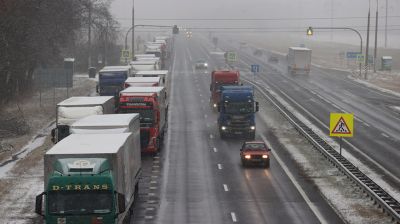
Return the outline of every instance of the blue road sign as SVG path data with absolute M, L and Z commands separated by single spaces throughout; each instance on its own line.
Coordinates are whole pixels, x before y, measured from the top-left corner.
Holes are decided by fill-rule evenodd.
M 346 52 L 346 58 L 349 59 L 357 59 L 357 55 L 361 53 L 359 52 Z
M 251 72 L 256 73 L 258 73 L 260 70 L 260 66 L 258 64 L 255 64 L 251 65 Z

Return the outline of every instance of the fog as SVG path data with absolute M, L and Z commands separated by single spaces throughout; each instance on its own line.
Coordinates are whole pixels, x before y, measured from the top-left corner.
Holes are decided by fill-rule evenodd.
M 366 29 L 369 0 L 272 0 L 268 1 L 264 0 L 204 0 L 200 1 L 184 0 L 135 0 L 135 24 L 148 24 L 169 25 L 176 24 L 180 26 L 198 28 L 263 28 L 275 32 L 303 32 L 307 26 L 346 26 L 354 28 L 358 30 L 365 35 Z M 115 0 L 112 4 L 112 12 L 120 23 L 123 31 L 127 30 L 131 25 L 132 1 L 128 0 Z M 400 31 L 400 1 L 396 0 L 388 0 L 388 35 L 399 35 Z M 383 29 L 380 36 L 384 34 L 385 17 L 385 1 L 380 0 L 378 5 L 379 13 L 379 30 Z M 374 30 L 376 5 L 376 1 L 371 1 L 371 20 L 372 30 Z M 343 32 L 345 37 L 347 35 L 354 36 L 343 31 L 336 31 L 336 39 L 343 38 L 343 35 L 337 33 Z M 324 35 L 320 36 L 323 40 Z

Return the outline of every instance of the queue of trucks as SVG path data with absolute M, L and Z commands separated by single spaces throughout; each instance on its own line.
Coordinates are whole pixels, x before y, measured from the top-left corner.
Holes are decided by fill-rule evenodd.
M 49 224 L 56 223 L 129 223 L 132 216 L 133 203 L 137 200 L 141 175 L 141 154 L 146 153 L 155 154 L 160 150 L 166 127 L 168 105 L 167 90 L 168 70 L 160 70 L 165 64 L 165 58 L 168 41 L 168 37 L 161 37 L 154 42 L 161 50 L 161 54 L 157 55 L 151 53 L 139 55 L 127 66 L 107 66 L 99 71 L 96 90 L 100 96 L 83 97 L 71 97 L 57 104 L 56 109 L 56 121 L 55 128 L 51 131 L 52 141 L 56 144 L 44 154 L 44 191 L 36 197 L 35 212 L 44 217 L 45 222 Z

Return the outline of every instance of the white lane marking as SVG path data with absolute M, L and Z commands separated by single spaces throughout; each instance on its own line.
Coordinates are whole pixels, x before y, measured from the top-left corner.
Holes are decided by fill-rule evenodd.
M 227 191 L 225 192 L 229 191 L 229 189 L 227 185 L 225 184 L 223 184 L 224 191 Z
M 202 96 L 202 94 L 198 94 L 200 95 L 201 98 Z
M 318 207 L 312 202 L 311 201 L 300 185 L 294 177 L 293 175 L 285 164 L 279 156 L 273 151 L 271 151 L 274 156 L 274 158 L 279 164 L 287 175 L 291 181 L 303 198 L 312 211 L 318 219 L 321 224 L 326 224 L 328 223 L 326 219 L 323 216 L 318 209 Z M 261 134 L 261 138 L 269 145 L 271 145 L 267 140 L 265 136 Z
M 388 134 L 387 136 L 387 134 L 382 132 L 381 135 L 387 138 L 390 138 Z
M 362 150 L 358 148 L 349 141 L 347 139 L 343 139 L 343 141 L 359 153 L 370 162 L 381 169 L 385 174 L 390 176 L 390 177 L 398 182 L 400 182 L 400 178 L 396 176 L 379 163 L 373 159 L 363 151 Z M 282 94 L 287 98 L 294 104 L 295 104 L 300 108 L 308 115 L 319 123 L 324 128 L 329 130 L 329 127 L 324 123 L 315 117 L 312 113 L 307 110 L 302 106 L 291 98 L 288 95 L 281 91 Z M 269 96 L 262 92 L 262 88 L 256 87 L 261 93 L 263 95 L 268 99 L 272 101 Z M 371 126 L 367 124 L 366 126 L 370 127 Z M 251 82 L 250 80 L 246 80 L 246 81 Z M 287 103 L 289 102 L 285 101 L 283 102 Z M 217 121 L 214 122 L 217 123 Z
M 206 114 L 204 114 L 204 117 L 207 118 L 209 116 Z
M 221 171 L 222 167 L 222 164 L 217 164 L 219 170 L 220 169 Z
M 215 152 L 219 152 L 218 151 L 216 147 L 213 147 L 213 151 Z
M 370 127 L 370 125 L 368 123 L 364 122 L 364 125 L 368 127 Z
M 211 139 L 215 138 L 214 137 L 211 133 L 209 137 L 211 138 L 209 139 Z
M 237 222 L 237 218 L 235 213 L 233 212 L 229 213 L 231 214 L 231 217 L 233 222 Z

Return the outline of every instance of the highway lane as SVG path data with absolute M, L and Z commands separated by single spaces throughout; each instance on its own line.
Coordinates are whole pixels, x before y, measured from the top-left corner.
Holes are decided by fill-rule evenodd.
M 398 97 L 375 90 L 370 89 L 351 80 L 349 80 L 344 72 L 337 72 L 329 70 L 325 70 L 313 67 L 312 73 L 308 76 L 292 76 L 287 74 L 286 70 L 286 63 L 282 57 L 279 65 L 270 65 L 266 61 L 254 56 L 248 51 L 243 50 L 239 52 L 243 61 L 240 67 L 247 70 L 249 64 L 258 63 L 263 67 L 264 71 L 260 76 L 262 80 L 268 83 L 275 91 L 284 90 L 284 93 L 299 105 L 311 113 L 313 117 L 306 115 L 312 121 L 323 130 L 327 130 L 330 112 L 353 112 L 356 118 L 355 127 L 355 137 L 345 140 L 345 148 L 351 150 L 352 154 L 363 162 L 374 168 L 379 170 L 385 180 L 395 186 L 400 185 L 400 171 L 398 168 L 400 141 L 400 124 L 398 114 L 389 106 L 400 105 L 400 100 Z M 232 49 L 232 45 L 226 44 L 227 49 Z M 314 118 L 321 122 L 316 122 Z
M 209 74 L 195 72 L 192 67 L 197 59 L 204 58 L 209 59 L 210 69 L 224 66 L 219 63 L 215 64 L 209 49 L 204 48 L 196 39 L 186 39 L 178 37 L 175 47 L 176 56 L 173 71 L 173 80 L 172 95 L 170 105 L 170 121 L 166 148 L 162 153 L 163 163 L 163 179 L 157 223 L 230 223 L 234 222 L 243 223 L 319 223 L 328 219 L 327 223 L 341 223 L 341 220 L 317 192 L 311 184 L 301 180 L 299 182 L 311 202 L 307 203 L 280 165 L 272 157 L 271 168 L 267 170 L 260 168 L 243 169 L 240 164 L 239 151 L 242 140 L 220 140 L 216 124 L 217 114 L 212 111 L 208 104 L 209 94 Z M 296 179 L 302 179 L 297 174 L 295 165 L 288 155 L 284 156 L 284 149 L 276 143 L 274 150 L 290 165 L 289 169 L 294 171 Z M 266 136 L 270 135 L 260 117 L 258 119 L 258 132 Z M 317 207 L 316 211 L 310 207 Z

